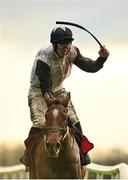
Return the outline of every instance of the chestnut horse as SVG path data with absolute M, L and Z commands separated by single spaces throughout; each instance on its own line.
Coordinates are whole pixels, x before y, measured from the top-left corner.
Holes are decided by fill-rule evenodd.
M 44 132 L 41 137 L 35 149 L 34 157 L 33 158 L 33 162 L 30 166 L 29 173 L 30 171 L 30 179 L 80 179 L 82 178 L 80 161 L 79 148 L 73 135 L 67 125 L 68 121 L 68 117 L 67 108 L 66 108 L 70 99 L 70 93 L 68 93 L 66 97 L 65 97 L 60 100 L 54 100 L 50 99 L 49 95 L 46 93 L 44 97 L 48 108 L 45 115 L 46 120 L 45 125 Z

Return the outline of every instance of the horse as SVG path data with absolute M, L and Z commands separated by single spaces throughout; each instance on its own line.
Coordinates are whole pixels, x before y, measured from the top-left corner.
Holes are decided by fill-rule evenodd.
M 32 162 L 29 168 L 29 175 L 30 179 L 82 179 L 81 166 L 80 161 L 79 148 L 77 143 L 71 131 L 68 126 L 68 114 L 67 109 L 68 103 L 70 99 L 70 93 L 69 93 L 64 97 L 60 99 L 51 99 L 47 92 L 44 96 L 48 108 L 45 114 L 46 121 L 45 122 L 45 126 L 42 134 L 38 141 L 39 141 L 36 146 L 34 151 L 35 151 L 33 159 L 33 164 Z

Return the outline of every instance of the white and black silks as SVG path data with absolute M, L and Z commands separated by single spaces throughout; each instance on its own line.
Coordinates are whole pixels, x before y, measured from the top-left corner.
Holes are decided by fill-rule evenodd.
M 51 68 L 48 64 L 39 59 L 38 59 L 36 64 L 36 68 L 35 72 L 39 79 L 40 83 L 40 88 L 43 95 L 46 91 L 52 93 L 52 84 L 51 71 L 50 67 Z M 102 68 L 104 63 L 105 62 L 107 58 L 103 57 L 98 57 L 96 61 L 91 60 L 93 59 L 87 58 L 82 56 L 78 48 L 76 48 L 77 55 L 74 61 L 73 60 L 73 64 L 74 64 L 82 70 L 86 72 L 90 72 L 92 73 L 96 72 Z

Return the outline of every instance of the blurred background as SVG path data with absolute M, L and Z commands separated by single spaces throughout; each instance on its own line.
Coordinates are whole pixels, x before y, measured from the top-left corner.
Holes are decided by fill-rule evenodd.
M 128 163 L 128 145 L 127 141 L 128 137 L 128 70 L 128 0 L 108 0 L 104 1 L 100 0 L 52 0 L 0 0 L 0 83 L 1 81 L 0 95 L 0 166 L 19 164 L 19 158 L 24 150 L 24 140 L 27 138 L 29 130 L 32 124 L 30 119 L 29 110 L 27 102 L 31 69 L 36 54 L 42 46 L 49 46 L 49 39 L 52 29 L 57 26 L 55 23 L 57 20 L 74 22 L 79 24 L 91 31 L 110 52 L 110 56 L 105 64 L 103 69 L 96 73 L 86 73 L 74 66 L 70 77 L 64 81 L 64 85 L 67 90 L 71 92 L 71 97 L 82 125 L 84 133 L 95 146 L 95 147 L 90 153 L 93 162 L 106 165 L 113 165 L 122 162 Z M 75 27 L 68 26 L 73 32 L 75 40 L 73 42 L 80 50 L 83 55 L 96 60 L 98 56 L 99 46 L 93 38 L 87 33 Z

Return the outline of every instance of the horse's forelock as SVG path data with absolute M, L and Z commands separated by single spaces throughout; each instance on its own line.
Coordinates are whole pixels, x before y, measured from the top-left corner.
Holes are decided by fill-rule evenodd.
M 52 103 L 50 106 L 49 105 L 45 115 L 46 119 L 46 120 L 50 120 L 48 122 L 50 123 L 54 121 L 55 123 L 54 119 L 55 121 L 59 116 L 59 122 L 63 122 L 66 118 L 67 120 L 67 111 L 64 105 L 59 103 L 55 104 L 56 103 Z

